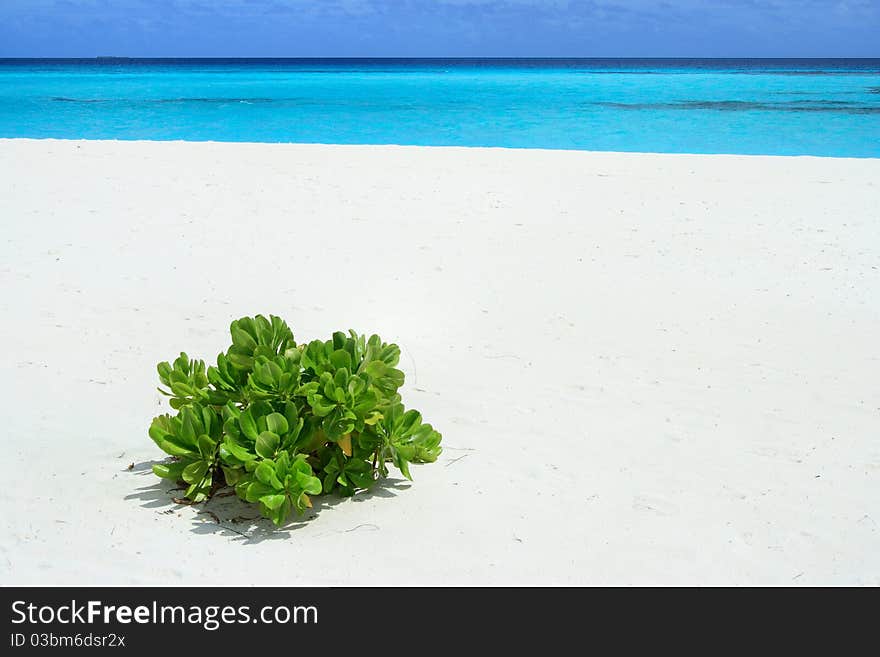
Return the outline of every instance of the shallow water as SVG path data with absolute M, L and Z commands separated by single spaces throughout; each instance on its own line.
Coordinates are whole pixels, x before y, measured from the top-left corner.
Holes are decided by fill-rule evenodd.
M 880 60 L 176 60 L 0 60 L 0 137 L 185 140 L 490 146 L 625 151 L 880 157 Z

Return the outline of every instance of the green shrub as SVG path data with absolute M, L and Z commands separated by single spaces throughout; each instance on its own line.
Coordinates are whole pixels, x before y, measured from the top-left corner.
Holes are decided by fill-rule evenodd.
M 240 499 L 259 504 L 262 514 L 282 526 L 292 509 L 300 513 L 311 505 L 310 496 L 335 492 L 348 496 L 388 475 L 389 461 L 411 480 L 409 463 L 435 462 L 441 451 L 441 435 L 414 410 L 405 411 L 398 392 L 405 375 L 396 368 L 400 353 L 398 345 L 385 343 L 375 334 L 368 339 L 353 332 L 333 334 L 332 340 L 297 345 L 287 324 L 277 316 L 236 319 L 231 325 L 232 347 L 217 357 L 217 365 L 206 368 L 204 361 L 190 360 L 184 352 L 173 363 L 161 362 L 156 369 L 176 416 L 162 415 L 153 420 L 148 435 L 172 460 L 152 467 L 155 475 L 186 483 L 186 497 L 193 502 L 208 500 L 222 485 L 232 486 Z

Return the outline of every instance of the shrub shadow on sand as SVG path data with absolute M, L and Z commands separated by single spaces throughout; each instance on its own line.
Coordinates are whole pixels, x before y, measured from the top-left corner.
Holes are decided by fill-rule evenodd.
M 410 483 L 405 479 L 389 478 L 378 481 L 371 489 L 347 498 L 336 495 L 320 495 L 312 498 L 313 505 L 301 517 L 294 514 L 284 526 L 277 527 L 269 520 L 261 516 L 257 505 L 244 502 L 229 488 L 220 489 L 208 502 L 193 504 L 180 502 L 186 488 L 176 483 L 155 477 L 152 473 L 152 465 L 164 461 L 148 461 L 136 464 L 126 471 L 143 480 L 153 480 L 148 484 L 123 497 L 126 501 L 139 500 L 140 506 L 166 515 L 191 513 L 192 532 L 196 534 L 220 534 L 247 545 L 270 540 L 288 539 L 296 530 L 307 525 L 321 513 L 326 512 L 343 503 L 358 503 L 375 497 L 386 498 L 396 497 L 397 491 L 409 489 Z M 366 522 L 339 533 L 358 530 L 378 530 L 377 526 Z

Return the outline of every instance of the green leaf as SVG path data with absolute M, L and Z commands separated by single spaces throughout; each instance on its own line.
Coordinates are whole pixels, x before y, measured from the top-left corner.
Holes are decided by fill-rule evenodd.
M 253 368 L 254 362 L 253 357 L 235 352 L 230 351 L 227 355 L 227 359 L 233 366 L 241 370 L 249 371 Z
M 169 436 L 164 440 L 156 441 L 157 445 L 166 453 L 172 456 L 195 458 L 199 456 L 199 454 L 191 449 L 182 446 L 175 442 L 173 437 Z
M 421 424 L 421 414 L 417 411 L 413 410 L 409 410 L 402 416 L 398 430 L 400 436 L 406 436 L 410 434 L 415 426 Z
M 329 359 L 334 368 L 338 370 L 345 369 L 351 372 L 352 364 L 351 355 L 346 351 L 342 349 L 338 349 L 330 354 Z M 344 335 L 340 333 L 339 335 Z
M 167 362 L 162 362 L 157 365 L 157 370 L 161 382 L 168 385 L 168 378 L 172 370 L 171 365 Z
M 440 433 L 434 430 L 430 424 L 422 424 L 413 435 L 412 444 L 414 451 L 412 461 L 426 463 L 435 461 L 442 451 L 440 445 L 442 438 Z
M 350 433 L 354 428 L 355 414 L 348 410 L 340 407 L 337 407 L 329 414 L 324 419 L 322 426 L 330 439 L 336 441 L 346 434 Z
M 226 440 L 224 441 L 223 446 L 233 457 L 243 462 L 251 461 L 257 458 L 255 454 L 251 452 L 243 446 L 234 441 L 231 437 L 227 436 Z
M 269 431 L 280 436 L 288 432 L 289 426 L 287 420 L 284 415 L 276 412 L 271 414 L 266 417 L 267 427 Z
M 274 494 L 276 489 L 259 481 L 253 481 L 243 487 L 244 497 L 246 501 L 253 503 L 257 502 L 263 496 Z
M 398 468 L 401 472 L 408 480 L 412 481 L 412 477 L 409 470 L 409 463 L 404 459 L 399 459 L 398 463 L 396 464 Z
M 279 455 L 275 462 L 275 468 L 276 474 L 279 480 L 283 481 L 288 472 L 290 466 L 289 461 L 289 457 L 287 452 L 282 451 Z
M 180 429 L 179 436 L 186 444 L 196 446 L 196 434 L 193 421 L 193 415 L 190 408 L 186 407 L 181 411 L 182 421 Z
M 231 335 L 235 346 L 251 351 L 256 348 L 257 343 L 250 334 L 245 331 L 234 324 L 231 328 Z
M 256 451 L 258 455 L 264 458 L 269 459 L 273 458 L 277 450 L 280 443 L 280 439 L 278 435 L 270 431 L 264 431 L 257 437 L 256 444 Z
M 312 474 L 312 468 L 308 461 L 306 455 L 300 454 L 295 456 L 294 460 L 291 463 L 288 468 L 288 472 L 303 472 L 308 474 Z
M 207 460 L 212 458 L 217 444 L 209 436 L 202 434 L 198 439 L 198 449 L 203 458 Z
M 189 386 L 183 383 L 173 382 L 175 383 L 171 383 L 170 387 L 173 394 L 179 397 L 190 397 L 195 395 L 195 390 Z
M 160 477 L 175 480 L 180 480 L 184 469 L 187 465 L 187 462 L 183 461 L 164 464 L 154 464 L 152 467 L 153 473 Z
M 197 457 L 198 455 L 193 446 L 184 442 L 178 435 L 180 428 L 180 419 L 165 415 L 154 418 L 149 431 L 149 435 L 160 448 L 168 454 L 172 456 L 191 457 Z
M 256 441 L 259 435 L 256 422 L 251 409 L 249 408 L 241 414 L 239 421 L 239 425 L 244 435 L 249 439 L 253 441 Z
M 350 472 L 348 474 L 350 480 L 358 487 L 366 489 L 371 487 L 375 482 L 371 474 Z
M 198 482 L 188 487 L 185 493 L 185 496 L 195 502 L 200 502 L 207 499 L 210 488 L 210 486 Z
M 212 435 L 212 428 L 216 421 L 216 416 L 215 411 L 207 406 L 203 406 L 201 409 L 201 419 L 204 431 L 202 432 L 208 436 Z
M 263 461 L 258 464 L 254 473 L 259 482 L 271 487 L 275 491 L 283 490 L 283 485 L 276 475 L 274 464 L 270 461 Z
M 280 509 L 286 499 L 286 495 L 282 494 L 273 494 L 271 495 L 267 495 L 259 498 L 259 501 L 263 503 L 267 508 L 274 511 Z
M 296 500 L 295 507 L 298 513 L 303 513 L 307 507 L 308 508 L 312 506 L 311 502 L 307 494 L 304 492 L 298 496 Z
M 300 418 L 299 417 L 299 413 L 296 405 L 292 401 L 288 401 L 285 403 L 284 414 L 285 418 L 287 421 L 289 426 L 294 426 Z
M 298 487 L 307 493 L 314 495 L 316 495 L 320 493 L 322 489 L 322 482 L 316 477 L 307 475 L 297 471 L 296 476 L 296 482 Z
M 273 372 L 268 363 L 264 363 L 257 361 L 254 366 L 253 376 L 256 378 L 257 382 L 266 386 L 272 386 L 275 381 L 275 378 Z
M 243 471 L 239 468 L 228 467 L 226 466 L 221 466 L 226 484 L 230 486 L 235 486 L 241 479 L 243 475 Z
M 186 482 L 192 484 L 197 484 L 203 480 L 209 468 L 209 463 L 205 461 L 197 461 L 185 467 L 182 473 L 182 479 Z
M 323 417 L 327 415 L 336 408 L 337 404 L 328 400 L 322 396 L 318 395 L 314 395 L 314 397 L 309 400 L 314 414 L 319 417 Z

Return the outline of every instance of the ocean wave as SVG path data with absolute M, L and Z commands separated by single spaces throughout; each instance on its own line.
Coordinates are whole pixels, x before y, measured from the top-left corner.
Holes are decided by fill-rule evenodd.
M 770 111 L 793 112 L 832 112 L 854 114 L 880 114 L 880 106 L 860 104 L 850 101 L 820 100 L 802 100 L 779 103 L 774 103 L 750 101 L 716 101 L 694 100 L 657 103 L 640 103 L 596 102 L 590 104 L 605 107 L 624 110 L 705 110 L 734 112 L 739 111 Z
M 279 98 L 247 97 L 243 98 L 233 97 L 186 97 L 151 99 L 135 99 L 83 98 L 59 97 L 51 97 L 52 101 L 59 102 L 88 104 L 105 103 L 159 104 L 180 103 L 211 104 L 224 104 L 235 103 L 254 104 L 280 102 L 295 102 L 301 99 L 293 98 Z
M 114 102 L 109 99 L 80 99 L 65 97 L 53 97 L 49 100 L 56 102 L 77 103 L 101 103 Z
M 808 70 L 763 69 L 759 70 L 731 70 L 730 73 L 737 73 L 751 75 L 768 75 L 791 76 L 850 76 L 875 75 L 880 74 L 880 70 L 872 69 L 831 70 Z

